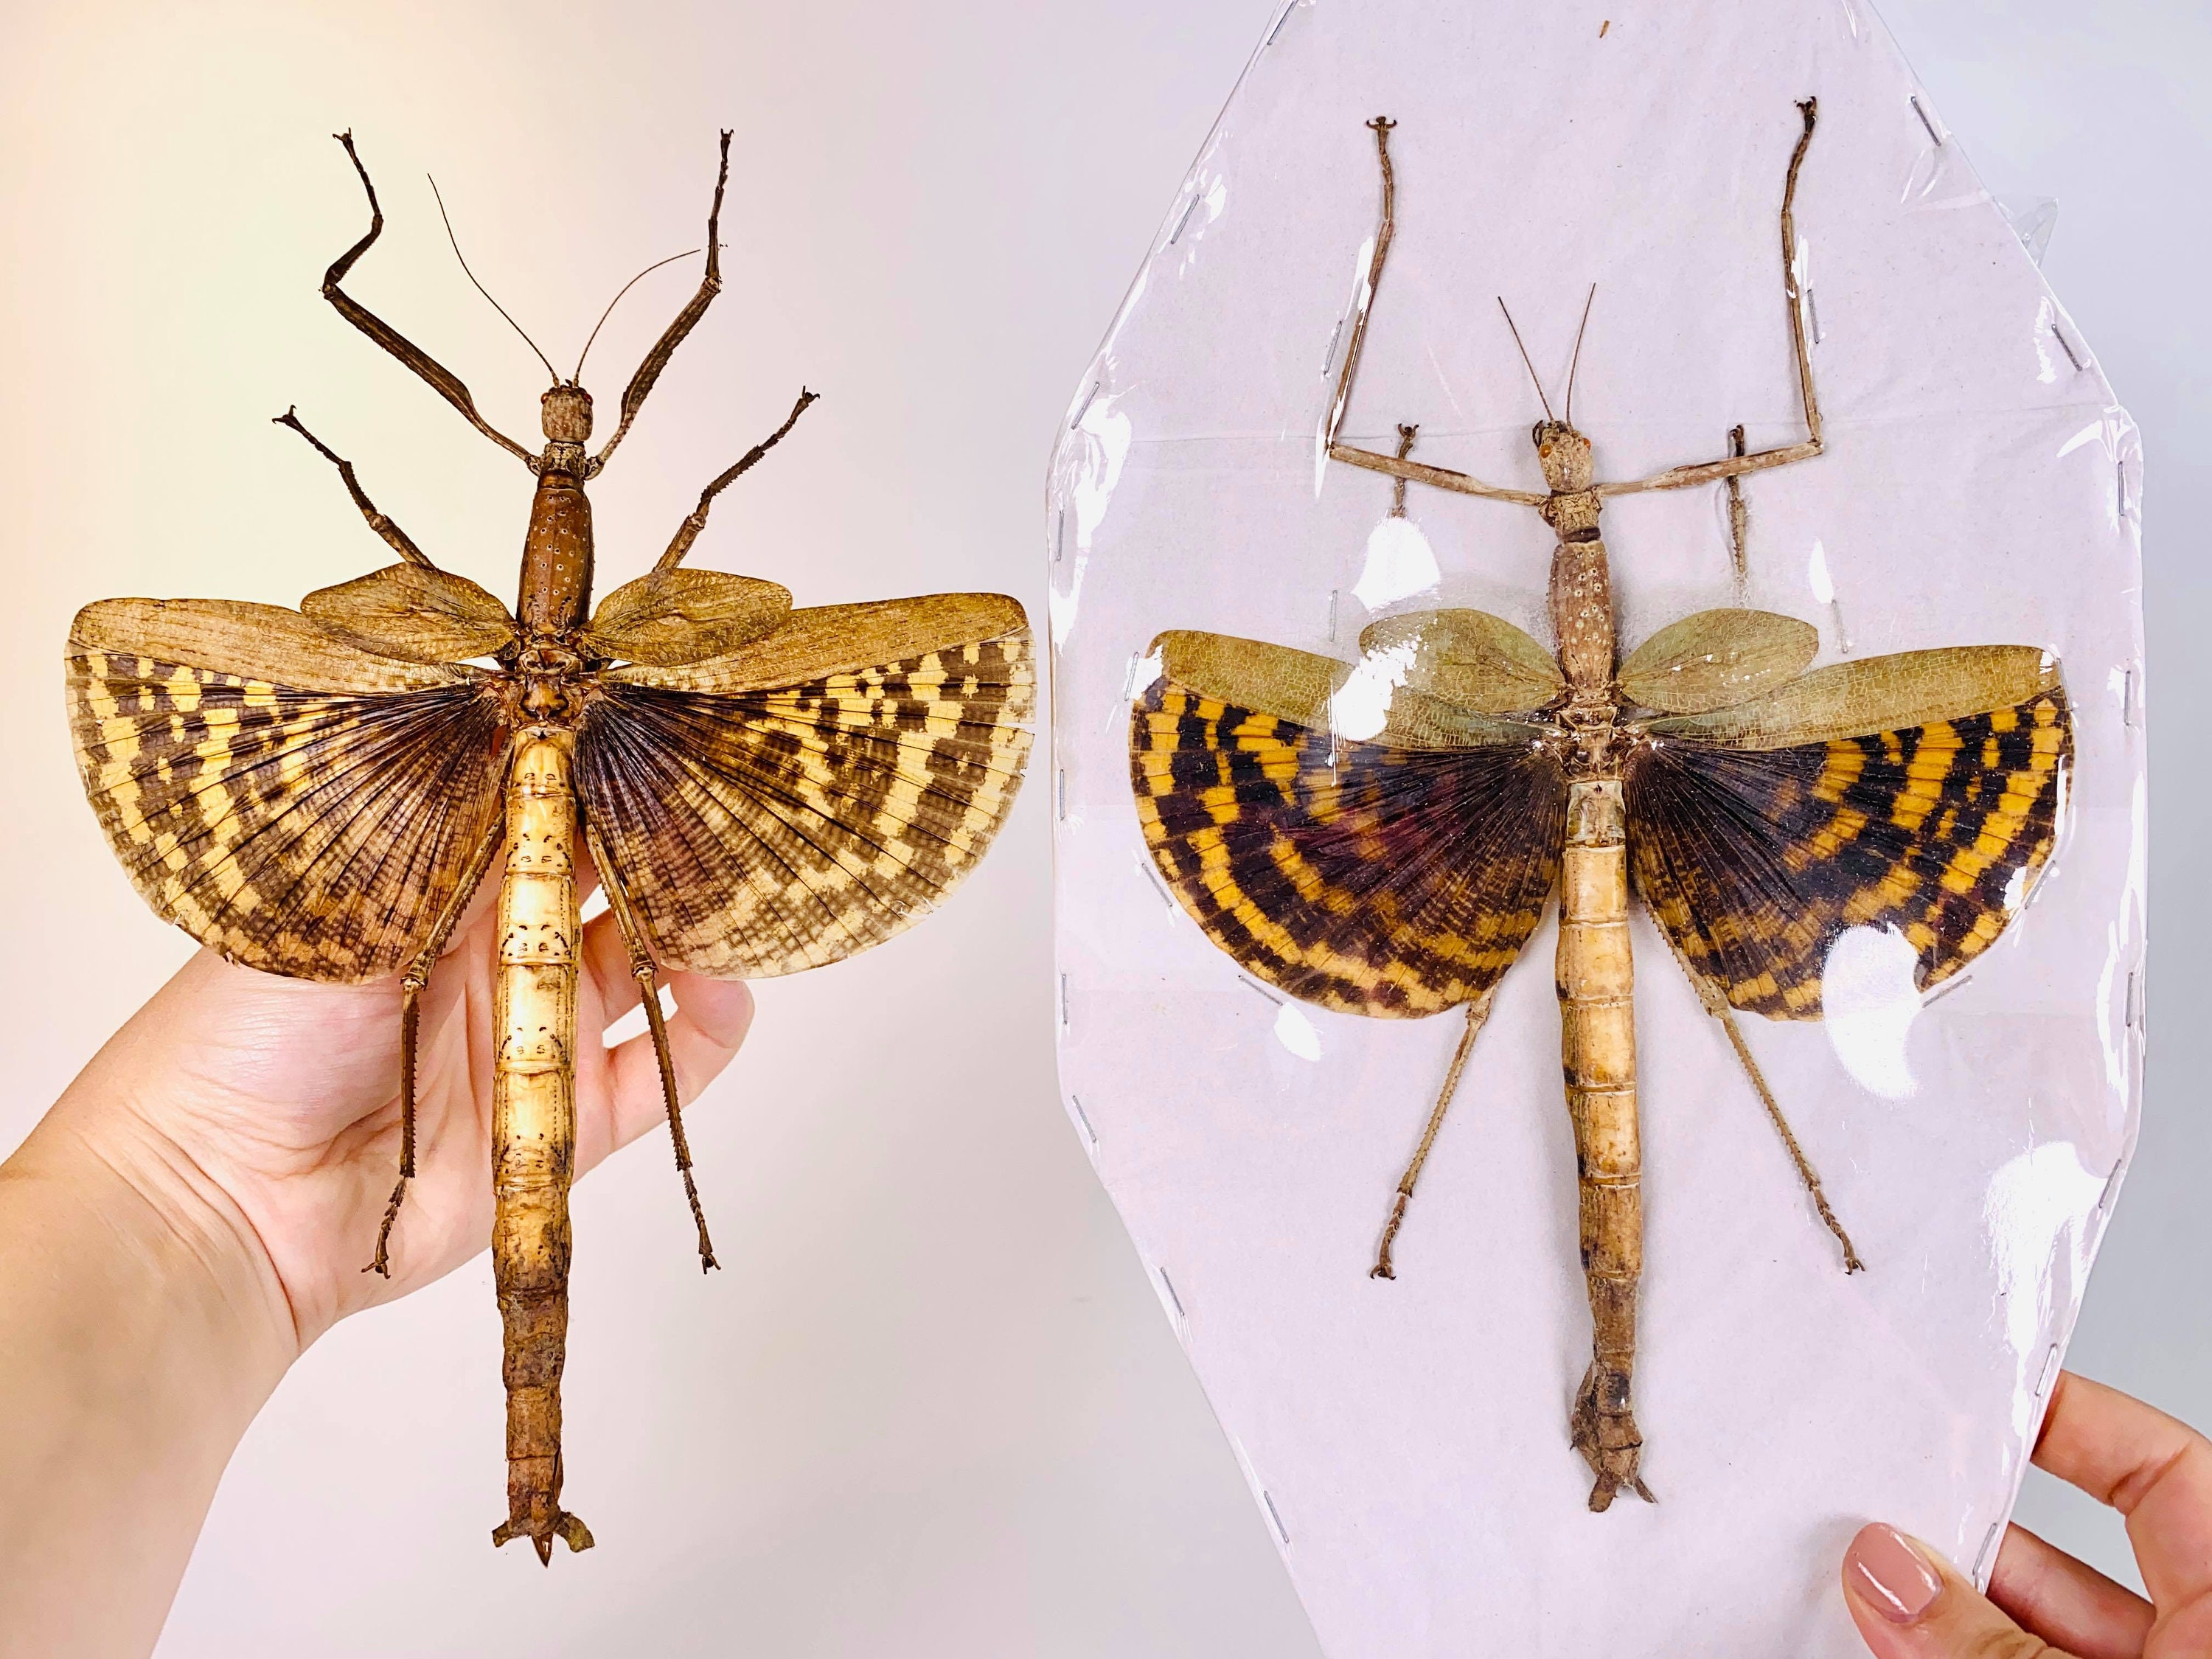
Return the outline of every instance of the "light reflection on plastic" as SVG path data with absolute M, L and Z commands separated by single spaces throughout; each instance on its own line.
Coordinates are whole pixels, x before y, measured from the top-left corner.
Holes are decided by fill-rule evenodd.
M 2057 343 L 2056 310 L 2051 300 L 2046 296 L 2039 301 L 2032 335 L 2032 342 L 2038 361 L 2037 380 L 2043 384 L 2054 384 L 2057 377 L 2057 353 L 2052 349 Z
M 1415 523 L 1407 518 L 1390 516 L 1377 525 L 1368 539 L 1364 569 L 1352 592 L 1371 611 L 1436 586 L 1440 580 L 1439 567 L 1425 536 Z
M 1371 234 L 1361 244 L 1355 265 L 1352 301 L 1337 322 L 1320 370 L 1324 381 L 1338 365 L 1340 352 L 1350 349 L 1348 337 L 1353 332 L 1374 296 L 1367 278 L 1376 243 Z M 1338 404 L 1335 387 L 1332 384 L 1324 399 L 1320 424 L 1316 433 L 1313 489 L 1316 500 L 1320 498 L 1328 464 L 1328 446 L 1334 434 L 1333 428 L 1344 413 Z
M 1813 545 L 1808 566 L 1808 580 L 1813 597 L 1820 605 L 1832 605 L 1835 599 L 1835 591 L 1828 568 L 1823 543 L 1816 538 Z
M 1342 737 L 1362 742 L 1380 733 L 1386 724 L 1395 690 L 1405 683 L 1416 646 L 1410 641 L 1364 656 L 1344 684 L 1330 697 L 1331 729 Z
M 2026 1439 L 2038 1404 L 2034 1388 L 2049 1341 L 2050 1300 L 2060 1248 L 2067 1247 L 2067 1293 L 2077 1295 L 2087 1272 L 2089 1237 L 2084 1224 L 2104 1192 L 2106 1176 L 2087 1170 L 2071 1142 L 2052 1142 L 2033 1147 L 2006 1163 L 1993 1175 L 1984 1197 L 1984 1218 L 1998 1282 L 1997 1301 L 2018 1378 L 2011 1400 L 2015 1434 Z
M 1293 1003 L 1285 1002 L 1281 1006 L 1273 1026 L 1275 1038 L 1293 1055 L 1308 1061 L 1318 1061 L 1322 1054 L 1319 1034 L 1305 1013 Z
M 1064 646 L 1075 619 L 1082 579 L 1093 539 L 1104 518 L 1132 445 L 1133 428 L 1130 417 L 1115 410 L 1115 397 L 1102 393 L 1093 396 L 1079 421 L 1073 440 L 1075 456 L 1066 497 L 1074 507 L 1076 550 L 1066 589 L 1048 592 L 1048 609 L 1054 646 Z
M 1857 1083 L 1882 1098 L 1895 1100 L 1911 1097 L 1918 1087 L 1906 1062 L 1906 1042 L 1923 1004 L 1914 978 L 1918 953 L 1895 928 L 1862 926 L 1847 929 L 1831 947 L 1821 974 L 1824 1026 L 1840 1062 Z

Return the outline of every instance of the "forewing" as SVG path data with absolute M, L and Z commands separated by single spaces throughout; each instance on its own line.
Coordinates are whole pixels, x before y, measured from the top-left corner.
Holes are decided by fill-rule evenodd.
M 1564 690 L 1564 680 L 1553 655 L 1523 630 L 1498 617 L 1472 609 L 1448 609 L 1407 613 L 1380 619 L 1364 629 L 1359 641 L 1363 654 L 1392 656 L 1402 663 L 1407 685 L 1465 708 L 1495 714 L 1541 708 Z
M 516 637 L 516 624 L 502 603 L 483 586 L 450 572 L 402 562 L 307 595 L 301 611 L 317 625 L 362 651 L 422 663 L 450 663 L 495 653 Z
M 472 850 L 497 827 L 505 736 L 495 702 L 467 679 L 350 653 L 289 611 L 127 600 L 88 607 L 73 627 L 66 661 L 72 731 L 86 793 L 125 872 L 155 911 L 228 959 L 268 971 L 329 981 L 372 979 L 397 971 L 420 949 Z M 228 645 L 241 608 L 264 627 L 229 672 L 209 654 Z M 300 647 L 290 663 L 319 684 L 308 690 L 270 678 L 287 642 Z
M 584 635 L 586 646 L 601 656 L 660 666 L 680 665 L 731 653 L 774 631 L 791 613 L 791 593 L 777 583 L 724 573 L 682 568 L 653 573 L 617 587 L 600 602 Z
M 1664 628 L 1644 641 L 1622 665 L 1616 678 L 1622 691 L 1633 703 L 1679 714 L 1698 714 L 1741 702 L 1778 688 L 1801 673 L 1818 653 L 1818 632 L 1811 625 L 1784 615 L 1744 609 L 1717 609 L 1695 613 Z
M 1249 711 L 1268 714 L 1310 730 L 1335 732 L 1340 737 L 1407 748 L 1459 748 L 1521 742 L 1531 728 L 1491 717 L 1464 702 L 1437 695 L 1410 683 L 1407 654 L 1385 647 L 1353 663 L 1237 636 L 1194 630 L 1171 630 L 1157 636 L 1151 651 L 1162 675 L 1188 691 Z
M 1635 749 L 1626 772 L 1630 847 L 1639 892 L 1693 972 L 1721 987 L 1735 1006 L 1778 1018 L 1820 1018 L 1825 959 L 1836 937 L 1856 926 L 1894 930 L 1917 954 L 1917 982 L 1924 990 L 1948 978 L 1992 943 L 2023 904 L 2054 843 L 2072 751 L 2070 714 L 2054 666 L 2032 650 L 2010 659 L 1936 651 L 1869 660 L 1801 703 L 1801 726 L 1819 740 L 1782 743 L 1785 727 L 1770 708 L 1686 733 L 1689 721 L 1653 721 L 1647 731 L 1671 733 Z M 1926 711 L 1991 693 L 2027 690 L 2016 702 L 1901 727 L 1842 734 L 1826 729 L 1852 720 L 1846 708 Z
M 1344 1012 L 1381 1016 L 1424 1016 L 1479 997 L 1504 975 L 1536 927 L 1559 870 L 1565 811 L 1563 772 L 1540 728 L 1489 721 L 1490 741 L 1443 747 L 1356 741 L 1161 675 L 1133 703 L 1130 766 L 1139 822 L 1152 857 L 1176 899 L 1222 949 L 1250 972 L 1298 998 Z M 1307 653 L 1284 651 L 1272 680 L 1296 676 Z
M 1034 688 L 1028 631 L 1018 604 L 997 595 L 946 596 L 792 612 L 784 627 L 741 653 L 685 667 L 611 671 L 587 714 L 577 750 L 578 787 L 662 963 L 723 976 L 766 977 L 825 964 L 891 938 L 934 907 L 981 857 L 1012 803 L 1028 752 Z M 888 648 L 890 655 L 853 663 L 852 653 Z

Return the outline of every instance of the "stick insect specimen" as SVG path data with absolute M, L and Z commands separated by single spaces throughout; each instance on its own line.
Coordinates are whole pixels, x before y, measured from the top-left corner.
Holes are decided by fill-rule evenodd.
M 341 283 L 383 230 L 375 191 L 349 133 L 340 137 L 369 198 L 368 232 L 328 269 L 322 292 L 343 317 L 411 370 L 536 477 L 514 615 L 483 586 L 436 566 L 290 412 L 280 418 L 336 465 L 359 509 L 401 562 L 307 597 L 299 611 L 231 601 L 112 599 L 86 607 L 71 625 L 67 661 L 74 737 L 85 787 L 115 853 L 153 909 L 231 962 L 301 978 L 353 981 L 403 973 L 400 1169 L 369 1265 L 387 1275 L 392 1229 L 415 1166 L 416 1054 L 420 994 L 476 887 L 500 869 L 493 1132 L 495 1279 L 504 1329 L 509 1513 L 492 1537 L 590 1547 L 585 1524 L 562 1509 L 560 1390 L 566 1338 L 579 943 L 578 843 L 598 871 L 641 989 L 703 1270 L 716 1264 L 695 1186 L 655 979 L 660 967 L 727 977 L 776 975 L 830 963 L 882 941 L 918 920 L 980 860 L 1012 802 L 1027 753 L 1033 684 L 1024 613 L 1011 598 L 964 592 L 798 611 L 775 582 L 682 568 L 717 495 L 784 437 L 816 396 L 706 487 L 653 570 L 590 606 L 594 547 L 586 488 L 628 433 L 659 375 L 720 289 L 717 237 L 732 134 L 723 131 L 701 285 L 629 379 L 612 435 L 590 454 L 593 403 L 574 373 L 542 394 L 543 451 L 535 454 L 489 425 L 459 380 L 344 292 Z
M 1567 418 L 1546 417 L 1531 430 L 1544 491 L 1502 487 L 1409 459 L 1413 428 L 1389 455 L 1338 441 L 1368 319 L 1355 323 L 1329 414 L 1328 456 L 1395 479 L 1535 508 L 1558 536 L 1548 584 L 1553 651 L 1499 617 L 1463 608 L 1385 617 L 1364 630 L 1358 664 L 1217 634 L 1170 631 L 1154 642 L 1161 673 L 1133 707 L 1131 768 L 1139 820 L 1152 857 L 1182 907 L 1243 966 L 1290 994 L 1347 1013 L 1412 1018 L 1463 1006 L 1465 1027 L 1418 1149 L 1398 1185 L 1372 1273 L 1390 1279 L 1394 1238 L 1498 983 L 1560 891 L 1557 975 L 1566 1097 L 1578 1160 L 1580 1248 L 1594 1326 L 1593 1358 L 1570 1411 L 1569 1439 L 1594 1472 L 1593 1510 L 1626 1488 L 1649 1500 L 1631 1394 L 1642 1252 L 1641 1162 L 1627 908 L 1632 882 L 1740 1059 L 1850 1272 L 1861 1262 L 1754 1061 L 1735 1013 L 1819 1019 L 1826 949 L 1850 927 L 1894 929 L 1917 952 L 1916 983 L 1932 988 L 1987 947 L 2019 909 L 2051 848 L 2072 749 L 2069 708 L 2055 659 L 2037 647 L 1989 646 L 1909 652 L 1805 672 L 1818 651 L 1817 630 L 1798 619 L 1743 608 L 1707 611 L 1677 620 L 1620 660 L 1601 508 L 1612 495 L 1698 486 L 1816 458 L 1825 448 L 1801 301 L 1790 278 L 1796 187 L 1818 114 L 1807 100 L 1783 192 L 1780 243 L 1807 437 L 1625 482 L 1596 482 L 1590 441 Z M 1389 120 L 1376 119 L 1382 209 L 1366 283 L 1376 293 L 1395 227 Z M 1391 690 L 1382 729 L 1347 732 L 1334 700 L 1356 675 Z M 1741 497 L 1730 511 L 1741 558 Z

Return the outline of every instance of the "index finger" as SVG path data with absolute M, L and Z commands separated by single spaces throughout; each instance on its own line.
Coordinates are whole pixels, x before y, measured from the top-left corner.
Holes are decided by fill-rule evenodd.
M 2166 1612 L 2212 1591 L 2212 1442 L 2185 1423 L 2117 1390 L 2069 1373 L 2061 1372 L 2033 1458 L 2035 1464 L 2121 1512 L 2147 1588 L 2155 1606 Z

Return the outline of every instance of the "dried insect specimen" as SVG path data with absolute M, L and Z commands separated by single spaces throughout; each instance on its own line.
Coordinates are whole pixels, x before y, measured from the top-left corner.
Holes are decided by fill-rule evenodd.
M 1557 974 L 1567 1098 L 1577 1153 L 1581 1252 L 1594 1323 L 1593 1358 L 1570 1412 L 1570 1439 L 1594 1471 L 1590 1508 L 1603 1510 L 1623 1487 L 1649 1499 L 1631 1395 L 1642 1256 L 1641 1158 L 1627 909 L 1632 884 L 1734 1047 L 1851 1272 L 1863 1265 L 1752 1057 L 1735 1012 L 1816 1020 L 1826 949 L 1846 927 L 1892 927 L 1911 944 L 1923 989 L 1947 979 L 1999 936 L 2050 854 L 2072 750 L 2069 711 L 2056 660 L 2034 646 L 1914 651 L 1805 672 L 1818 651 L 1817 630 L 1784 615 L 1727 608 L 1683 617 L 1620 660 L 1601 509 L 1608 496 L 1727 481 L 1740 571 L 1745 520 L 1739 477 L 1819 456 L 1824 446 L 1801 307 L 1787 283 L 1796 187 L 1818 113 L 1807 100 L 1780 210 L 1785 280 L 1808 438 L 1747 454 L 1739 428 L 1724 458 L 1627 482 L 1596 482 L 1590 441 L 1571 424 L 1571 401 L 1531 431 L 1546 490 L 1508 489 L 1411 459 L 1412 427 L 1390 455 L 1336 441 L 1369 317 L 1356 321 L 1330 414 L 1328 456 L 1394 478 L 1536 508 L 1557 534 L 1548 592 L 1554 651 L 1498 617 L 1465 609 L 1386 617 L 1364 630 L 1358 664 L 1222 635 L 1170 631 L 1153 644 L 1161 672 L 1133 706 L 1130 762 L 1139 816 L 1152 855 L 1179 903 L 1243 966 L 1287 993 L 1344 1012 L 1413 1018 L 1464 1006 L 1466 1030 L 1386 1221 L 1372 1274 L 1390 1279 L 1395 1237 L 1499 981 L 1560 893 Z M 1376 292 L 1395 225 L 1389 120 L 1376 120 L 1383 206 L 1367 282 Z M 1389 693 L 1381 723 L 1348 731 L 1340 698 L 1354 680 Z
M 356 981 L 403 973 L 401 1167 L 370 1265 L 382 1273 L 414 1162 L 417 1000 L 475 888 L 500 868 L 494 1125 L 495 1269 L 505 1334 L 509 1510 L 493 1541 L 526 1536 L 544 1561 L 556 1536 L 581 1550 L 592 1538 L 562 1507 L 560 1395 L 567 1322 L 580 844 L 588 847 L 641 988 L 703 1268 L 716 1265 L 695 1186 L 654 979 L 662 966 L 731 977 L 777 975 L 830 963 L 899 933 L 939 901 L 981 857 L 1014 799 L 1027 753 L 1034 683 L 1024 611 L 1008 597 L 963 592 L 798 611 L 775 582 L 681 567 L 717 495 L 782 439 L 816 397 L 804 391 L 784 423 L 708 484 L 653 570 L 590 606 L 594 547 L 586 488 L 627 434 L 659 374 L 720 289 L 717 237 L 732 135 L 724 131 L 702 285 L 629 379 L 612 436 L 589 454 L 593 404 L 574 373 L 542 395 L 544 450 L 535 454 L 489 426 L 460 380 L 343 291 L 341 282 L 382 231 L 382 213 L 349 133 L 341 138 L 369 198 L 371 228 L 327 272 L 322 291 L 337 309 L 536 475 L 515 613 L 477 584 L 437 568 L 291 412 L 280 418 L 337 466 L 362 515 L 403 562 L 307 596 L 298 611 L 231 601 L 118 599 L 86 606 L 71 626 L 67 658 L 72 730 L 85 788 L 119 860 L 154 910 L 232 962 L 301 978 Z

